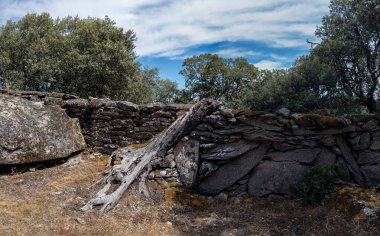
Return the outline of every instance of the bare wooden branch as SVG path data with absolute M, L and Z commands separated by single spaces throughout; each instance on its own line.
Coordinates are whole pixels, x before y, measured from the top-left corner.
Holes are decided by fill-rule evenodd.
M 112 154 L 109 161 L 109 165 L 113 165 L 115 159 L 118 158 L 122 159 L 121 164 L 113 166 L 110 172 L 101 181 L 103 188 L 98 192 L 94 198 L 88 201 L 86 205 L 81 208 L 83 212 L 91 209 L 95 206 L 101 206 L 101 211 L 107 211 L 113 208 L 121 198 L 123 194 L 136 179 L 140 177 L 139 191 L 149 197 L 149 193 L 145 183 L 152 163 L 155 159 L 164 157 L 167 151 L 178 143 L 185 135 L 191 131 L 202 121 L 204 117 L 211 114 L 219 108 L 220 102 L 213 100 L 203 99 L 192 107 L 186 114 L 180 117 L 167 129 L 151 140 L 145 147 L 141 148 L 126 147 L 119 149 Z

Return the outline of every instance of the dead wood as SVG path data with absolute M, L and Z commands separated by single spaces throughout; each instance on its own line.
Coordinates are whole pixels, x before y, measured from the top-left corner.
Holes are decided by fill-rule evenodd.
M 162 132 L 150 141 L 145 147 L 141 148 L 126 147 L 119 149 L 112 154 L 109 163 L 112 167 L 109 173 L 97 183 L 103 186 L 97 193 L 95 197 L 89 200 L 81 209 L 83 212 L 91 209 L 95 206 L 100 206 L 100 211 L 107 211 L 113 208 L 121 198 L 123 194 L 135 180 L 139 179 L 139 192 L 149 197 L 149 192 L 146 185 L 146 179 L 152 165 L 158 160 L 164 157 L 167 151 L 178 143 L 185 135 L 191 131 L 202 121 L 204 117 L 210 115 L 219 108 L 220 102 L 208 99 L 203 99 L 192 107 L 189 111 L 175 121 L 169 128 Z M 117 165 L 112 165 L 116 157 L 122 159 L 121 163 Z

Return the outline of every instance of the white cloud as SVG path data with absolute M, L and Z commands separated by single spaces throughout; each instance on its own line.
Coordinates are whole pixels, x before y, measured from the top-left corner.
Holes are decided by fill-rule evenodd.
M 242 57 L 246 57 L 251 56 L 255 57 L 257 56 L 261 56 L 261 53 L 255 52 L 251 50 L 247 50 L 239 48 L 231 48 L 229 49 L 223 49 L 216 52 L 215 53 L 223 57 L 233 58 Z
M 236 41 L 240 40 L 261 42 L 273 47 L 306 47 L 305 39 L 313 37 L 315 26 L 320 23 L 322 15 L 328 13 L 328 0 L 236 0 L 232 1 L 216 0 L 110 0 L 67 0 L 63 1 L 55 0 L 24 0 L 20 1 L 0 0 L 0 23 L 4 23 L 8 18 L 18 18 L 29 12 L 48 12 L 55 17 L 64 17 L 70 15 L 101 17 L 107 15 L 120 26 L 126 29 L 132 29 L 137 33 L 138 39 L 136 46 L 137 53 L 142 56 L 161 56 L 170 57 L 181 56 L 190 47 L 198 45 L 226 41 Z M 238 55 L 243 52 L 229 52 Z
M 261 69 L 269 69 L 269 70 L 273 69 L 277 69 L 284 68 L 283 64 L 282 63 L 282 62 L 277 61 L 263 60 L 259 62 L 254 64 L 257 67 Z

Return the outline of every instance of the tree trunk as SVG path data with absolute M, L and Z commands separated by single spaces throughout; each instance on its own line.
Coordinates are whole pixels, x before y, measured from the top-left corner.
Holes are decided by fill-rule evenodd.
M 113 166 L 110 172 L 102 179 L 98 183 L 104 186 L 99 190 L 95 197 L 88 201 L 86 205 L 81 208 L 82 212 L 93 208 L 93 206 L 101 206 L 100 211 L 108 211 L 114 207 L 131 184 L 138 178 L 140 178 L 139 191 L 143 193 L 147 196 L 149 195 L 145 182 L 148 174 L 151 169 L 151 165 L 158 159 L 163 158 L 167 151 L 174 146 L 188 133 L 192 130 L 202 121 L 204 117 L 213 113 L 220 106 L 220 102 L 213 100 L 203 99 L 192 107 L 186 114 L 180 117 L 167 129 L 151 140 L 145 147 L 137 149 L 130 147 L 126 147 L 119 149 L 112 154 L 110 158 L 109 164 L 113 165 L 114 158 L 122 158 L 121 164 Z

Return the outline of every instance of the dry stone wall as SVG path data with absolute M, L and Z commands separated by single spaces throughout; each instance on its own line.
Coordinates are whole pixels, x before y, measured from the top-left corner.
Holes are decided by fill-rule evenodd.
M 179 181 L 203 194 L 212 195 L 224 194 L 230 196 L 236 196 L 247 193 L 256 196 L 281 195 L 296 196 L 298 184 L 314 165 L 335 166 L 337 174 L 342 181 L 358 184 L 364 186 L 375 186 L 380 184 L 380 122 L 374 115 L 350 115 L 339 117 L 310 114 L 302 114 L 292 113 L 286 109 L 281 109 L 275 114 L 256 112 L 234 113 L 227 109 L 222 108 L 208 116 L 164 157 L 149 175 L 149 179 L 164 179 L 170 181 Z M 124 101 L 113 101 L 106 99 L 83 99 L 67 94 L 51 94 L 35 92 L 11 93 L 26 99 L 43 102 L 48 105 L 58 105 L 64 108 L 69 116 L 79 118 L 83 134 L 88 145 L 105 153 L 111 153 L 115 148 L 133 143 L 144 143 L 158 133 L 166 128 L 181 114 L 189 109 L 189 105 L 174 105 L 152 104 L 140 106 Z
M 380 122 L 373 114 L 359 115 L 349 115 L 341 117 L 319 115 L 315 114 L 300 114 L 292 113 L 286 109 L 281 109 L 275 114 L 256 112 L 233 114 L 230 110 L 222 109 L 207 117 L 171 151 L 163 161 L 166 165 L 162 165 L 149 176 L 153 178 L 164 178 L 171 180 L 178 178 L 187 186 L 192 187 L 203 194 L 237 196 L 243 194 L 248 194 L 260 197 L 265 197 L 271 195 L 278 195 L 297 196 L 299 183 L 313 166 L 334 166 L 337 174 L 342 181 L 357 184 L 363 186 L 376 186 L 380 184 Z
M 166 128 L 177 119 L 177 117 L 187 111 L 191 107 L 188 105 L 179 104 L 169 105 L 165 105 L 160 103 L 143 105 L 139 106 L 135 104 L 125 101 L 112 101 L 108 99 L 99 99 L 95 98 L 83 99 L 73 95 L 58 93 L 50 93 L 30 91 L 23 91 L 19 92 L 13 91 L 9 92 L 0 90 L 4 94 L 8 94 L 21 97 L 25 99 L 44 103 L 46 105 L 57 105 L 62 107 L 70 117 L 79 119 L 83 135 L 88 146 L 102 153 L 111 154 L 116 148 L 138 143 L 144 143 Z

